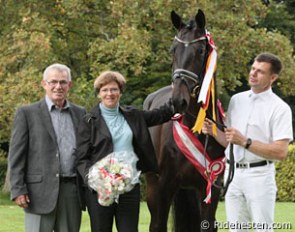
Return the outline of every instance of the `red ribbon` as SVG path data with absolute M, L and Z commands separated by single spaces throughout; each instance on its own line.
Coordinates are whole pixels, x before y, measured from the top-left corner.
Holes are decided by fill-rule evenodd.
M 225 166 L 225 160 L 224 156 L 213 161 L 211 159 L 208 154 L 204 149 L 203 145 L 191 131 L 189 128 L 182 123 L 182 115 L 177 115 L 172 118 L 173 122 L 173 133 L 174 139 L 178 147 L 181 151 L 199 172 L 204 178 L 207 182 L 207 187 L 206 192 L 207 196 L 205 200 L 206 204 L 211 202 L 211 188 L 213 183 L 220 174 L 223 173 Z

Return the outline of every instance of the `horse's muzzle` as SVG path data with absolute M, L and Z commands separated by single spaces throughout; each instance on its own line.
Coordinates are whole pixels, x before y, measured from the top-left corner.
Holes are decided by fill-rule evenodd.
M 172 103 L 174 107 L 175 112 L 179 113 L 183 113 L 187 110 L 188 104 L 188 102 L 183 98 L 172 98 Z

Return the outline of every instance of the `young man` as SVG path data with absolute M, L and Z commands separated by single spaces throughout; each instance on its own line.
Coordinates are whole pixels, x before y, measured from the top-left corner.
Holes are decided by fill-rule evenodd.
M 275 179 L 275 170 L 274 161 L 279 160 L 283 160 L 287 155 L 289 142 L 293 140 L 292 119 L 292 115 L 290 107 L 272 91 L 271 86 L 277 79 L 282 69 L 282 63 L 278 57 L 269 53 L 262 53 L 256 57 L 249 74 L 249 80 L 250 90 L 234 95 L 230 101 L 227 114 L 227 121 L 228 127 L 224 132 L 218 131 L 216 139 L 219 143 L 227 147 L 226 152 L 227 158 L 229 158 L 229 143 L 235 144 L 233 150 L 235 161 L 235 172 L 233 180 L 228 189 L 225 199 L 227 219 L 232 228 L 230 231 L 248 231 L 247 228 L 251 228 L 257 231 L 273 231 L 272 224 L 274 221 L 274 212 L 277 189 Z M 206 119 L 203 128 L 203 132 L 212 135 L 212 121 Z M 224 175 L 226 180 L 228 166 Z

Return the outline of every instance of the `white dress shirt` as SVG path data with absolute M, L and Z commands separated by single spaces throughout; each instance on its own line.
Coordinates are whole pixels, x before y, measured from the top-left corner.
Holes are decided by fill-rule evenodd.
M 228 127 L 233 127 L 237 129 L 248 138 L 259 141 L 263 143 L 271 143 L 277 140 L 286 139 L 293 141 L 292 114 L 290 107 L 270 89 L 258 94 L 253 93 L 251 90 L 239 93 L 233 96 L 229 104 L 227 121 Z M 243 147 L 238 145 L 234 145 L 234 154 L 236 162 L 251 162 L 249 163 L 258 162 L 265 159 L 256 155 Z M 229 145 L 226 150 L 226 155 L 229 159 Z

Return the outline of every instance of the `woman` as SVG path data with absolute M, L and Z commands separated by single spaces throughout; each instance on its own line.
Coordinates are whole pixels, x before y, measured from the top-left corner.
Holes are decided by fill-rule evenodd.
M 143 173 L 148 172 L 157 172 L 158 168 L 154 149 L 151 140 L 148 127 L 160 124 L 170 120 L 174 113 L 173 107 L 168 104 L 161 107 L 161 108 L 149 111 L 144 111 L 129 107 L 124 108 L 120 106 L 119 101 L 126 83 L 125 79 L 120 73 L 112 71 L 106 71 L 97 77 L 94 83 L 94 87 L 97 92 L 100 101 L 80 123 L 77 141 L 77 154 L 78 158 L 77 169 L 84 179 L 84 183 L 88 185 L 88 176 L 90 167 L 111 153 L 126 151 L 135 156 L 138 161 L 135 169 Z M 101 205 L 98 201 L 98 193 L 90 188 L 87 188 L 85 194 L 86 203 L 90 217 L 91 225 L 91 230 L 97 232 L 111 232 L 114 218 L 118 232 L 137 232 L 138 228 L 140 197 L 140 187 L 138 182 L 131 191 L 119 195 L 118 201 L 108 206 Z

